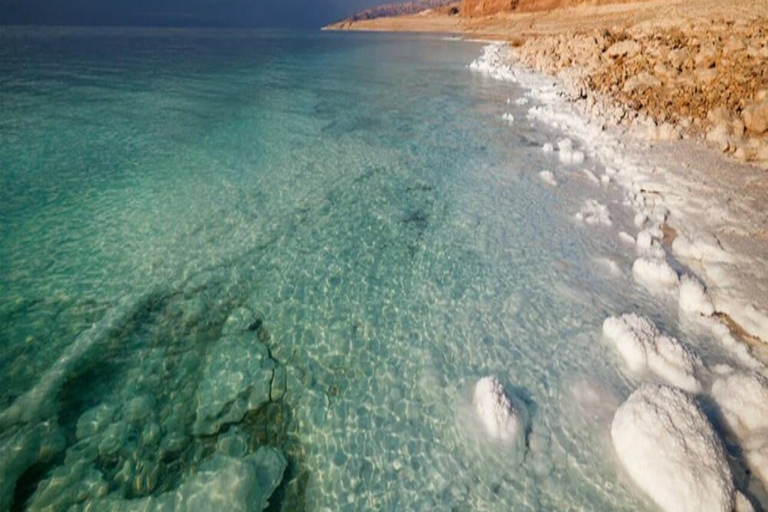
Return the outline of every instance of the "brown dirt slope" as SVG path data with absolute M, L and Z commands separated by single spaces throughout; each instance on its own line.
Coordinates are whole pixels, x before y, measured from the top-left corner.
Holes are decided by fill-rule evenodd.
M 503 13 L 514 12 L 530 12 L 545 11 L 549 10 L 582 5 L 599 5 L 634 2 L 638 0 L 463 0 L 461 8 L 462 15 L 470 17 L 487 16 Z

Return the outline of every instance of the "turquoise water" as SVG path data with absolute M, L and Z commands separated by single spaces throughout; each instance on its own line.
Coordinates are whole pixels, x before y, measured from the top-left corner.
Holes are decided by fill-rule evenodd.
M 612 413 L 633 388 L 599 338 L 604 318 L 627 310 L 650 314 L 664 328 L 696 345 L 701 337 L 678 325 L 673 303 L 640 290 L 627 274 L 612 276 L 598 258 L 610 258 L 626 271 L 633 259 L 615 235 L 616 227 L 633 231 L 618 191 L 596 188 L 540 151 L 559 136 L 525 120 L 526 107 L 506 104 L 525 91 L 471 73 L 467 67 L 482 47 L 433 37 L 232 31 L 0 28 L 0 348 L 0 433 L 6 474 L 0 510 L 207 510 L 193 500 L 169 506 L 172 495 L 225 496 L 218 510 L 248 510 L 259 501 L 240 496 L 237 475 L 252 486 L 242 460 L 276 479 L 270 510 L 650 510 L 619 472 L 609 440 Z M 471 385 L 485 375 L 495 375 L 527 405 L 531 418 L 525 453 L 508 453 L 486 441 L 468 420 Z M 580 225 L 573 216 L 588 197 L 610 205 L 615 229 Z M 284 475 L 253 458 L 266 445 L 287 463 Z M 555 189 L 537 177 L 542 168 L 574 175 Z M 701 348 L 702 356 L 723 358 L 714 348 Z M 500 118 L 505 111 L 515 114 L 513 127 Z

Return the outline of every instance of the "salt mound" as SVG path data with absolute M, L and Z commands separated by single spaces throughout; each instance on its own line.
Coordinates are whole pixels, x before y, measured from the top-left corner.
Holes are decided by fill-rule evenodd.
M 517 444 L 524 441 L 527 419 L 527 413 L 522 405 L 514 402 L 506 393 L 500 381 L 495 377 L 489 376 L 479 380 L 475 386 L 473 401 L 475 412 L 489 434 L 493 439 L 506 444 Z
M 539 173 L 539 178 L 546 183 L 552 186 L 556 187 L 558 184 L 555 178 L 553 173 L 550 171 L 546 170 Z
M 700 359 L 675 339 L 661 334 L 654 324 L 645 318 L 632 314 L 609 318 L 603 324 L 603 336 L 613 343 L 631 371 L 638 372 L 649 371 L 677 387 L 694 393 L 700 391 L 701 387 L 695 376 L 695 369 L 701 365 Z
M 710 317 L 714 312 L 714 307 L 702 284 L 694 278 L 685 274 L 680 281 L 679 298 L 679 306 L 681 311 L 689 314 Z
M 663 259 L 642 257 L 636 260 L 632 267 L 634 277 L 636 281 L 651 290 L 656 290 L 662 288 L 673 288 L 677 286 L 679 281 L 678 275 L 672 267 Z
M 665 386 L 645 385 L 634 392 L 615 414 L 611 430 L 612 440 L 619 459 L 635 483 L 665 512 L 732 512 L 734 504 L 734 490 L 731 473 L 721 443 L 701 409 L 693 399 L 682 391 Z
M 505 113 L 504 115 L 503 113 L 502 119 L 508 123 L 510 125 L 512 125 L 514 122 L 514 116 L 510 113 Z
M 768 486 L 768 379 L 760 375 L 752 373 L 735 373 L 717 380 L 712 387 L 712 396 L 720 408 L 723 417 L 730 431 L 739 441 L 747 462 L 756 475 L 762 480 L 764 484 Z
M 510 81 L 517 81 L 517 77 L 512 67 L 506 63 L 508 52 L 505 43 L 494 43 L 484 47 L 481 56 L 471 63 L 469 67 L 471 70 L 499 80 Z
M 582 208 L 575 216 L 577 220 L 582 221 L 590 225 L 599 224 L 611 226 L 612 222 L 610 216 L 607 206 L 604 205 L 593 199 L 589 199 L 584 204 Z

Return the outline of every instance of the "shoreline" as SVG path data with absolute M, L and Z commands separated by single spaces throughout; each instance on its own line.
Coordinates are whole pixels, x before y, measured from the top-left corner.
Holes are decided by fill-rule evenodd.
M 534 18 L 554 26 L 562 14 L 547 12 L 514 14 L 490 18 L 454 20 L 457 35 L 467 40 L 494 40 L 498 50 L 484 73 L 518 82 L 522 73 L 530 77 L 538 75 L 531 87 L 543 87 L 548 92 L 537 94 L 547 107 L 554 102 L 572 114 L 570 119 L 551 120 L 558 114 L 534 109 L 528 116 L 569 129 L 577 138 L 602 141 L 604 149 L 592 148 L 595 157 L 610 169 L 628 167 L 634 172 L 607 177 L 621 184 L 630 197 L 625 201 L 654 225 L 638 226 L 645 243 L 650 233 L 650 246 L 660 246 L 664 240 L 670 256 L 696 274 L 706 288 L 714 305 L 714 317 L 745 345 L 758 352 L 762 364 L 768 364 L 768 208 L 760 206 L 768 203 L 768 136 L 736 137 L 732 128 L 740 122 L 722 111 L 710 130 L 701 120 L 667 118 L 665 122 L 632 107 L 628 100 L 617 95 L 617 87 L 601 91 L 588 74 L 628 60 L 628 54 L 607 51 L 616 43 L 600 42 L 595 30 L 554 34 L 531 27 L 521 40 L 479 31 Z M 432 14 L 369 20 L 348 25 L 344 30 L 402 32 L 452 32 L 436 28 L 445 26 L 447 15 Z M 607 11 L 610 24 L 640 5 L 642 23 L 625 22 L 622 29 L 647 35 L 659 22 L 649 13 L 658 2 L 563 9 L 565 13 L 581 12 L 574 25 L 580 26 L 586 13 Z M 642 211 L 646 203 L 659 204 L 667 211 L 661 220 L 653 218 L 653 212 Z M 743 161 L 756 158 L 762 150 L 766 159 L 757 161 L 767 169 Z M 632 37 L 620 40 L 617 45 L 636 48 Z M 675 230 L 675 240 L 666 240 L 663 230 Z M 648 159 L 649 153 L 657 154 L 655 162 L 638 162 Z M 753 15 L 757 17 L 768 11 L 768 5 Z M 698 23 L 712 12 L 699 13 Z M 608 55 L 595 60 L 595 52 Z M 767 40 L 762 51 L 768 56 Z M 763 95 L 768 106 L 768 90 Z M 671 2 L 679 8 L 682 2 Z

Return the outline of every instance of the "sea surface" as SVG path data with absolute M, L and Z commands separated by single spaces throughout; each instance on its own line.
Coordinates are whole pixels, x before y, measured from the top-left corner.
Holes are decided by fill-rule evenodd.
M 197 496 L 219 495 L 221 510 L 246 510 L 257 501 L 242 497 L 231 480 L 214 478 L 268 445 L 288 463 L 270 502 L 270 510 L 651 511 L 620 469 L 610 441 L 611 415 L 638 384 L 600 337 L 605 317 L 630 312 L 649 315 L 663 330 L 683 339 L 708 361 L 728 360 L 709 339 L 678 321 L 675 298 L 651 295 L 631 280 L 633 253 L 615 233 L 637 231 L 619 189 L 592 183 L 582 169 L 603 173 L 597 162 L 566 166 L 541 148 L 566 136 L 527 119 L 524 89 L 470 72 L 467 65 L 480 54 L 481 44 L 433 36 L 154 29 L 0 28 L 0 397 L 1 510 L 160 510 L 175 492 L 183 496 L 207 474 Z M 496 376 L 529 413 L 523 448 L 495 444 L 474 419 L 471 388 L 484 376 Z M 610 207 L 612 227 L 582 223 L 574 216 L 590 198 Z M 557 188 L 538 177 L 541 170 L 554 171 Z M 189 499 L 179 510 L 206 510 Z

